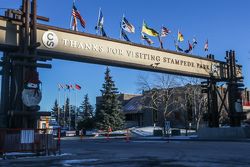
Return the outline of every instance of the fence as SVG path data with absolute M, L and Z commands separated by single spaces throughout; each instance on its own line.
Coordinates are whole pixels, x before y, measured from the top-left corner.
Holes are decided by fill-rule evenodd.
M 46 155 L 60 153 L 60 128 L 56 129 L 0 129 L 0 154 L 4 155 L 5 153 L 12 152 L 30 152 L 40 154 L 44 154 Z

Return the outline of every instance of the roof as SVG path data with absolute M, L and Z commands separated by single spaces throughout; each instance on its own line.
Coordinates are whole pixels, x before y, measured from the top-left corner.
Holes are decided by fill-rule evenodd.
M 123 106 L 123 111 L 125 114 L 134 113 L 142 113 L 142 102 L 141 104 L 143 96 L 137 96 L 132 98 Z

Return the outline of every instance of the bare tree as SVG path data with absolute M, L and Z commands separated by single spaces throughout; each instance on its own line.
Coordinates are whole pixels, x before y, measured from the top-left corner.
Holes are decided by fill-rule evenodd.
M 155 118 L 155 115 L 161 115 L 163 119 L 160 123 L 165 129 L 165 123 L 168 117 L 175 111 L 177 111 L 182 108 L 182 106 L 179 102 L 179 97 L 175 96 L 175 93 L 178 86 L 180 86 L 179 81 L 179 77 L 173 75 L 165 74 L 161 74 L 159 75 L 154 75 L 152 82 L 151 80 L 150 82 L 149 77 L 144 76 L 140 76 L 138 77 L 138 81 L 137 83 L 140 91 L 144 92 L 144 97 L 142 103 L 144 107 L 144 108 L 152 110 L 154 114 L 153 118 L 155 122 L 159 120 L 158 118 Z
M 201 92 L 201 88 L 200 84 L 203 80 L 196 78 L 189 78 L 183 77 L 182 81 L 184 89 L 184 95 L 185 93 L 184 100 L 185 101 L 183 104 L 186 111 L 185 118 L 186 119 L 185 122 L 194 123 L 196 131 L 197 130 L 198 130 L 202 119 L 204 114 L 207 110 L 207 96 Z M 192 109 L 188 109 L 189 106 L 187 106 L 191 104 L 191 108 Z M 190 114 L 190 113 L 187 112 L 191 112 L 191 114 L 191 116 L 187 114 Z

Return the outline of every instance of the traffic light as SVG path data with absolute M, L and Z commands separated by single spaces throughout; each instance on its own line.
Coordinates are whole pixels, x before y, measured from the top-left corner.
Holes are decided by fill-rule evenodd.
M 202 87 L 201 92 L 202 93 L 208 93 L 209 87 L 209 82 L 207 81 L 203 81 L 205 82 L 201 82 L 201 89 Z

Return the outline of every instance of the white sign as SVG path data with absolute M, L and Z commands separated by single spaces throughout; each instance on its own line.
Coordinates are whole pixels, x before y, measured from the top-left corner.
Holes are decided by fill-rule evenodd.
M 54 32 L 50 31 L 47 31 L 43 34 L 42 41 L 45 47 L 50 48 L 55 48 L 58 44 L 58 38 L 56 34 Z
M 97 36 L 91 35 L 80 34 L 80 33 L 75 34 L 72 32 L 66 32 L 58 30 L 52 30 L 46 31 L 42 30 L 38 30 L 38 42 L 44 43 L 37 49 L 42 52 L 47 51 L 53 54 L 51 56 L 56 56 L 55 54 L 69 58 L 75 59 L 76 57 L 80 60 L 82 57 L 82 61 L 93 61 L 100 64 L 104 63 L 108 63 L 117 65 L 117 66 L 121 65 L 130 67 L 146 69 L 150 69 L 158 71 L 183 74 L 204 77 L 210 77 L 212 73 L 215 78 L 220 78 L 220 72 L 219 70 L 215 73 L 212 68 L 217 67 L 221 67 L 219 62 L 210 60 L 203 58 L 181 54 L 176 52 L 167 51 L 155 48 L 151 48 L 136 44 L 128 43 L 116 40 L 105 39 Z
M 21 144 L 25 144 L 34 143 L 34 130 L 21 130 Z

